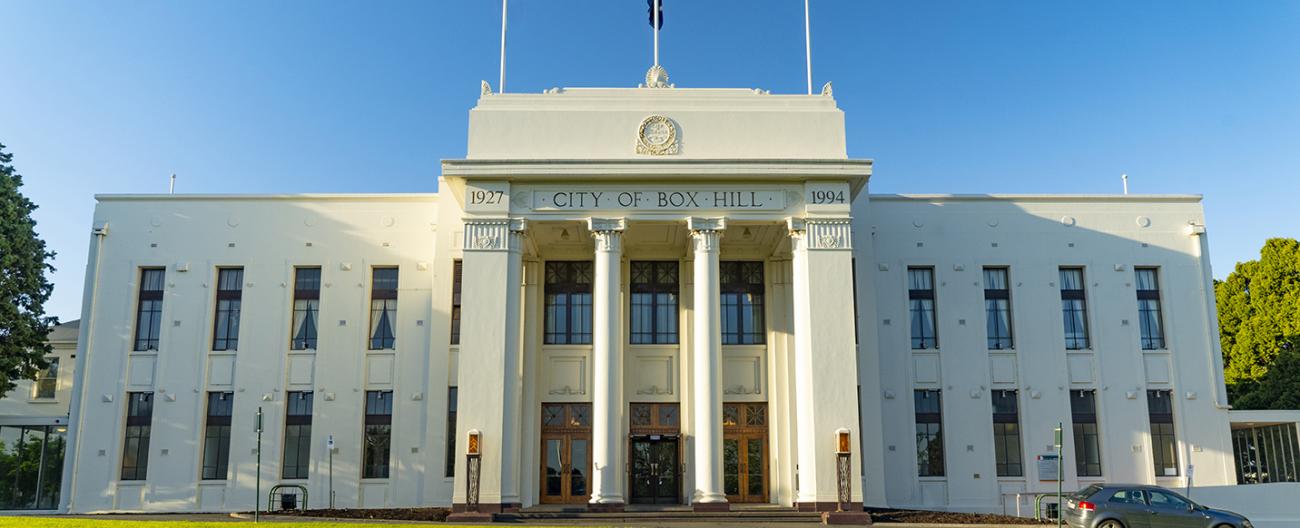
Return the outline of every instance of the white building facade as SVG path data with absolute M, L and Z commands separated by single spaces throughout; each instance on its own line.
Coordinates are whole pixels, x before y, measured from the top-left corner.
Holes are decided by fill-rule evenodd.
M 675 89 L 650 80 L 656 88 L 551 90 L 541 94 L 484 94 L 470 114 L 467 158 L 444 161 L 436 194 L 350 195 L 99 195 L 81 326 L 64 503 L 70 511 L 246 511 L 253 502 L 257 477 L 255 415 L 263 411 L 260 490 L 279 484 L 305 485 L 315 506 L 382 507 L 473 505 L 487 513 L 559 503 L 613 511 L 637 504 L 678 504 L 711 511 L 764 502 L 809 510 L 834 510 L 847 483 L 850 503 L 996 512 L 1028 510 L 1031 493 L 1057 489 L 1052 432 L 1063 422 L 1065 489 L 1102 481 L 1211 485 L 1236 483 L 1202 207 L 1197 196 L 905 196 L 868 194 L 871 161 L 847 158 L 843 115 L 831 95 L 774 95 L 757 89 Z

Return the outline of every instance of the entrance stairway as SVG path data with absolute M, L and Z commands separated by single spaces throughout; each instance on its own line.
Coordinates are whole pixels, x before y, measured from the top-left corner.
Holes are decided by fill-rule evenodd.
M 772 504 L 750 505 L 734 504 L 730 512 L 696 512 L 686 505 L 659 506 L 641 505 L 627 505 L 625 512 L 589 512 L 582 506 L 542 505 L 526 508 L 518 513 L 497 515 L 497 521 L 545 522 L 568 521 L 600 523 L 619 523 L 638 524 L 642 523 L 707 522 L 723 525 L 734 525 L 742 523 L 819 523 L 821 518 L 818 512 L 799 512 L 792 508 Z

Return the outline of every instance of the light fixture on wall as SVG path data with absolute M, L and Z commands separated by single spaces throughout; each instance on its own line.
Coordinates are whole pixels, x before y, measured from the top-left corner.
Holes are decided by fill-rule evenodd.
M 560 239 L 566 241 L 570 239 L 570 235 L 567 229 L 568 228 L 562 228 L 561 234 L 560 235 Z

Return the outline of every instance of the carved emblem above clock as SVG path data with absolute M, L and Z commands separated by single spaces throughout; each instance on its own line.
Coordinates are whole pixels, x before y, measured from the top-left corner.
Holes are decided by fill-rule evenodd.
M 679 153 L 677 128 L 671 119 L 663 116 L 653 115 L 644 119 L 638 128 L 636 154 L 661 155 L 670 155 Z

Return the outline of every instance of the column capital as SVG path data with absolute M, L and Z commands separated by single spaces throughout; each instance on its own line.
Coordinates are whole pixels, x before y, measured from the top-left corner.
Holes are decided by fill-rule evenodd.
M 588 218 L 588 228 L 595 242 L 595 251 L 600 252 L 621 252 L 621 235 L 626 225 L 624 218 Z
M 812 218 L 788 217 L 786 220 L 790 235 L 796 242 L 795 248 L 813 250 L 852 250 L 852 229 L 850 217 L 816 217 Z
M 518 251 L 522 249 L 522 239 L 527 230 L 527 220 L 522 218 L 469 218 L 463 219 L 463 251 Z
M 699 217 L 687 217 L 687 227 L 693 233 L 705 231 L 722 231 L 726 229 L 726 217 L 711 218 Z
M 622 232 L 626 227 L 626 222 L 624 218 L 604 218 L 588 217 L 587 222 L 588 230 L 594 233 L 601 232 Z

